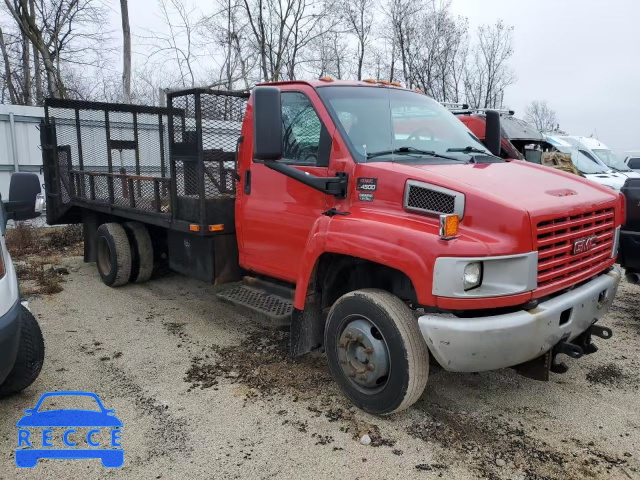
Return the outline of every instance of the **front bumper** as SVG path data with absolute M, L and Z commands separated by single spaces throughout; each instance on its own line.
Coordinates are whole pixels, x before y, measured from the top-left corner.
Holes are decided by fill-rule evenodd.
M 445 370 L 460 372 L 476 372 L 510 367 L 533 359 L 545 353 L 562 340 L 570 340 L 582 333 L 607 312 L 615 296 L 621 276 L 621 269 L 615 265 L 611 270 L 596 277 L 583 285 L 542 303 L 532 310 L 484 317 L 460 318 L 453 315 L 429 314 L 421 316 L 418 321 L 421 332 L 432 354 Z
M 0 318 L 0 384 L 2 384 L 13 368 L 19 346 L 20 334 L 21 304 L 19 300 L 4 314 Z

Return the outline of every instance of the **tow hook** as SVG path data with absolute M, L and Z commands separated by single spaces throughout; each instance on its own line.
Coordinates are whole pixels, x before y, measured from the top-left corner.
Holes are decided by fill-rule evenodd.
M 589 330 L 588 330 L 591 334 L 603 339 L 609 339 L 612 337 L 613 333 L 611 329 L 610 328 L 597 325 L 595 325 L 595 324 L 591 326 Z
M 554 373 L 562 374 L 568 372 L 568 366 L 563 362 L 557 362 L 556 355 L 564 354 L 576 359 L 581 358 L 585 353 L 582 347 L 565 341 L 561 341 L 552 348 L 552 359 L 550 367 L 550 370 Z
M 582 348 L 585 354 L 592 354 L 598 351 L 598 347 L 592 342 L 592 335 L 593 335 L 606 340 L 611 338 L 613 334 L 611 328 L 599 326 L 594 324 L 590 328 L 574 339 L 573 343 L 574 343 Z

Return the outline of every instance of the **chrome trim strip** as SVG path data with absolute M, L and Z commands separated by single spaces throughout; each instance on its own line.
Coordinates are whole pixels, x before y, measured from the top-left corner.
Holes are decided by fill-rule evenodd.
M 614 258 L 618 256 L 619 242 L 620 238 L 621 226 L 618 226 L 615 230 L 614 232 L 612 250 L 610 258 Z
M 452 213 L 422 209 L 408 206 L 410 188 L 411 186 L 424 188 L 445 194 L 450 195 L 454 197 L 454 209 L 453 214 L 457 214 L 460 220 L 463 219 L 465 207 L 465 194 L 443 187 L 429 183 L 412 180 L 407 180 L 405 187 L 403 205 L 405 209 L 409 211 L 433 215 L 450 214 Z

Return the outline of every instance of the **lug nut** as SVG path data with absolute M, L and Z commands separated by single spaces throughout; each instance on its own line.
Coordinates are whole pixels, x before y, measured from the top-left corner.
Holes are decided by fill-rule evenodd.
M 352 337 L 352 336 L 351 332 L 347 331 L 344 335 L 347 339 L 351 339 Z
M 366 347 L 368 348 L 364 348 L 366 349 L 364 350 L 366 354 L 370 354 L 373 353 L 373 348 L 371 347 Z
M 375 367 L 374 366 L 373 364 L 368 364 L 366 368 L 368 369 L 366 370 L 373 371 Z
M 339 344 L 339 348 L 344 348 L 346 347 L 346 343 L 344 342 L 340 342 Z
M 359 334 L 356 339 L 358 342 L 362 342 L 363 340 L 363 335 L 361 334 Z
M 365 381 L 367 380 L 367 376 L 368 375 L 364 374 L 359 377 L 361 381 L 362 380 Z
M 356 372 L 354 371 L 350 372 L 348 374 L 349 377 L 354 377 L 356 376 Z

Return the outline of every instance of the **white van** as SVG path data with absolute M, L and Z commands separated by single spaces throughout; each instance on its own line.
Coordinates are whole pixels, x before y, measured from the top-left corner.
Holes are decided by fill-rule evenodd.
M 640 174 L 634 171 L 610 149 L 604 144 L 595 138 L 578 136 L 561 136 L 559 138 L 569 143 L 581 151 L 586 154 L 590 154 L 595 157 L 606 166 L 618 174 L 627 178 L 640 178 Z
M 611 171 L 605 164 L 592 154 L 576 147 L 564 140 L 565 137 L 546 136 L 547 142 L 552 145 L 554 149 L 562 153 L 571 154 L 573 164 L 584 177 L 601 185 L 620 191 L 625 182 L 627 177 L 621 175 Z

